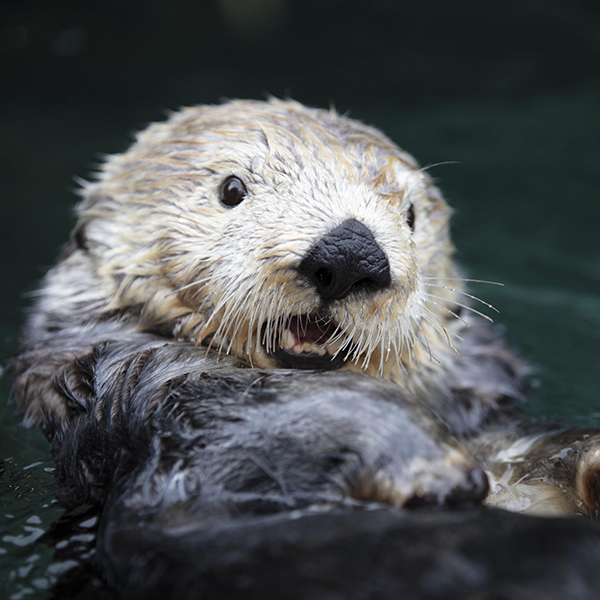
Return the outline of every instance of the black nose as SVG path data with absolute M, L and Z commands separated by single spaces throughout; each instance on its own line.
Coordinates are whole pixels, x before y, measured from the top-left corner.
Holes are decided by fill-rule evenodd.
M 382 289 L 389 286 L 391 280 L 388 259 L 373 237 L 372 233 L 365 225 L 354 219 L 349 219 L 320 239 L 309 251 L 300 264 L 299 271 L 306 275 L 323 300 L 331 300 L 342 299 L 354 291 Z

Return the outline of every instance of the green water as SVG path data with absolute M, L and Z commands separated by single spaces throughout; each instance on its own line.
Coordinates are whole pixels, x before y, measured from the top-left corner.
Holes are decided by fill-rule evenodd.
M 600 363 L 600 73 L 600 16 L 592 2 L 504 3 L 500 7 L 478 2 L 390 2 L 378 0 L 354 6 L 331 0 L 298 2 L 281 0 L 258 21 L 238 23 L 224 7 L 232 2 L 129 3 L 83 8 L 64 3 L 7 2 L 0 9 L 0 107 L 0 282 L 0 362 L 14 351 L 28 292 L 53 260 L 73 224 L 74 176 L 87 177 L 103 154 L 124 150 L 131 141 L 130 132 L 182 105 L 218 101 L 222 96 L 263 98 L 266 91 L 324 107 L 334 101 L 339 110 L 380 128 L 425 165 L 457 160 L 430 170 L 455 210 L 454 237 L 460 259 L 472 278 L 502 282 L 505 286 L 477 285 L 472 291 L 501 310 L 494 318 L 505 326 L 507 337 L 538 370 L 527 410 L 538 416 L 565 415 L 577 423 L 600 425 L 597 370 Z M 72 565 L 55 561 L 41 535 L 62 512 L 53 502 L 55 491 L 49 447 L 40 432 L 25 430 L 14 416 L 6 376 L 0 386 L 0 583 L 9 599 L 43 598 L 58 575 Z

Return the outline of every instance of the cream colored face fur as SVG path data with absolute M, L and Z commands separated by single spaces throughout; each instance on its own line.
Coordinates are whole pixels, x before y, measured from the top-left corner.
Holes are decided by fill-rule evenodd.
M 456 276 L 448 230 L 449 209 L 428 177 L 412 158 L 377 130 L 329 111 L 309 109 L 295 102 L 272 100 L 267 102 L 237 101 L 218 106 L 188 108 L 171 116 L 168 121 L 150 126 L 126 153 L 109 158 L 98 181 L 86 186 L 78 227 L 96 272 L 79 297 L 64 299 L 68 303 L 85 302 L 98 315 L 115 312 L 139 330 L 158 330 L 174 338 L 200 343 L 237 357 L 256 367 L 278 367 L 270 352 L 281 344 L 290 317 L 314 315 L 334 326 L 335 333 L 318 342 L 331 353 L 346 356 L 345 367 L 402 382 L 411 371 L 442 367 L 452 352 L 448 331 L 452 332 L 457 292 L 440 287 Z M 297 270 L 302 258 L 320 238 L 350 218 L 365 224 L 389 260 L 391 284 L 387 289 L 355 294 L 323 304 L 314 288 Z M 219 199 L 223 182 L 232 175 L 243 181 L 248 193 L 238 206 L 224 206 Z M 81 260 L 76 251 L 66 266 L 77 278 L 76 262 Z M 406 221 L 411 206 L 415 216 L 414 232 Z

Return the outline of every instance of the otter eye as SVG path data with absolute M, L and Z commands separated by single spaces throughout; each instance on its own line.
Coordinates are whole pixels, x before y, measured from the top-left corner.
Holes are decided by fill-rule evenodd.
M 220 200 L 223 205 L 231 207 L 239 205 L 245 198 L 247 192 L 244 183 L 237 176 L 230 176 L 222 184 L 220 192 Z
M 415 214 L 414 213 L 413 205 L 411 204 L 408 209 L 406 213 L 406 221 L 411 230 L 414 231 Z

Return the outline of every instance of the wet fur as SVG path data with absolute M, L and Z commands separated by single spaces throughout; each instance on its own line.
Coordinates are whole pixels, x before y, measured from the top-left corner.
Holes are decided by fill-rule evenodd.
M 89 502 L 123 510 L 148 515 L 158 528 L 184 522 L 221 522 L 242 516 L 319 506 L 376 502 L 404 507 L 420 503 L 446 504 L 481 501 L 488 487 L 479 464 L 485 467 L 494 485 L 519 495 L 516 487 L 542 481 L 538 500 L 512 508 L 533 510 L 551 504 L 552 510 L 598 516 L 598 434 L 525 421 L 513 406 L 522 399 L 527 368 L 486 321 L 470 311 L 448 232 L 449 209 L 430 179 L 407 154 L 376 130 L 328 111 L 310 110 L 296 103 L 273 100 L 186 109 L 140 134 L 130 151 L 109 159 L 97 181 L 86 186 L 75 231 L 59 263 L 47 275 L 26 327 L 19 355 L 13 361 L 15 396 L 27 422 L 41 426 L 52 441 L 62 502 L 70 507 Z M 298 276 L 297 263 L 315 241 L 349 217 L 365 222 L 390 261 L 390 289 L 352 295 L 324 306 L 307 281 Z M 338 349 L 348 359 L 340 372 L 326 373 L 280 370 L 269 352 L 286 318 L 316 311 L 335 322 Z M 219 205 L 219 183 L 234 173 L 248 184 L 249 199 L 233 210 Z M 417 215 L 413 232 L 406 221 L 410 206 Z M 498 493 L 497 503 L 509 507 L 511 499 Z

